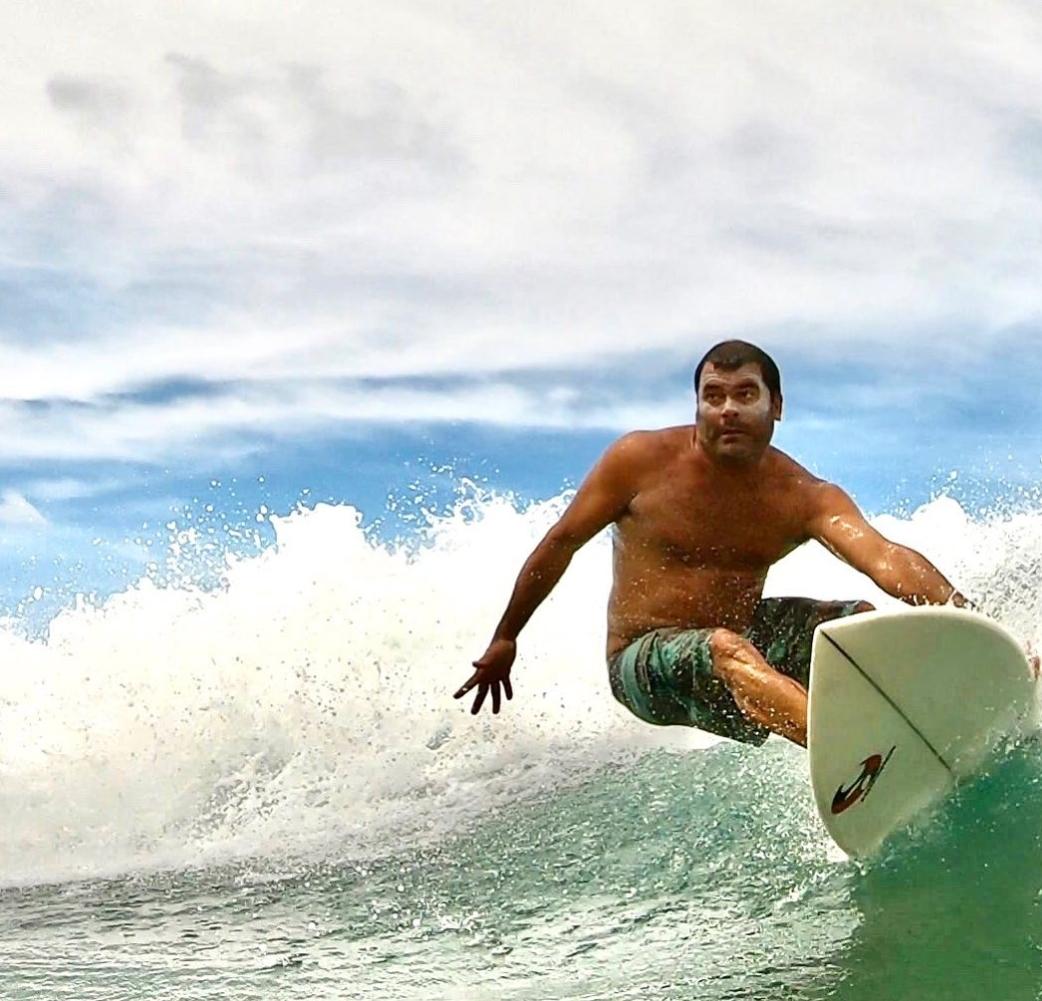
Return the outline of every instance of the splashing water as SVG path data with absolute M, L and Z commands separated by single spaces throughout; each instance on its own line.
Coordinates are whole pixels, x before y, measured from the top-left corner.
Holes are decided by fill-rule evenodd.
M 519 510 L 510 497 L 473 490 L 410 544 L 382 545 L 361 527 L 360 513 L 348 506 L 321 505 L 272 519 L 277 544 L 251 558 L 228 557 L 218 589 L 142 581 L 93 608 L 82 604 L 57 614 L 45 639 L 28 640 L 12 625 L 0 634 L 5 671 L 0 682 L 0 730 L 5 736 L 0 765 L 0 881 L 9 885 L 126 873 L 144 868 L 202 866 L 250 857 L 370 860 L 421 849 L 504 809 L 577 784 L 604 767 L 656 748 L 678 750 L 709 746 L 713 740 L 694 731 L 651 728 L 628 716 L 609 696 L 603 661 L 605 607 L 610 580 L 609 541 L 604 535 L 579 552 L 558 588 L 520 638 L 514 701 L 497 717 L 473 717 L 450 697 L 488 641 L 524 559 L 570 498 L 566 494 Z M 941 497 L 906 518 L 883 516 L 875 523 L 888 536 L 919 548 L 990 614 L 1035 642 L 1042 611 L 1042 515 L 1037 510 L 973 520 L 956 502 Z M 808 545 L 773 568 L 766 593 L 868 598 L 883 606 L 892 601 L 818 547 Z

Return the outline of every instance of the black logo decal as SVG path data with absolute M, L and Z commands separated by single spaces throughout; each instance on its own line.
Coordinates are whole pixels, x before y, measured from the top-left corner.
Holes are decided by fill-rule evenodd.
M 869 756 L 861 762 L 861 772 L 855 780 L 847 787 L 840 786 L 834 795 L 831 807 L 831 813 L 836 816 L 866 798 L 896 748 L 894 744 L 884 757 L 878 753 Z

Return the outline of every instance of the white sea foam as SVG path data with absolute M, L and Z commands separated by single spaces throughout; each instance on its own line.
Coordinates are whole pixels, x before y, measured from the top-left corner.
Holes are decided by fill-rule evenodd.
M 0 633 L 0 733 L 0 882 L 11 884 L 119 873 L 142 866 L 207 864 L 254 854 L 370 859 L 463 830 L 475 818 L 523 798 L 538 796 L 634 749 L 703 747 L 709 740 L 693 731 L 646 727 L 611 700 L 603 663 L 604 613 L 610 575 L 609 540 L 603 535 L 579 553 L 562 582 L 522 634 L 513 700 L 498 717 L 473 717 L 451 697 L 490 638 L 522 561 L 567 502 L 565 495 L 518 510 L 509 497 L 474 491 L 447 516 L 433 519 L 417 546 L 385 547 L 365 533 L 353 507 L 320 505 L 273 519 L 278 544 L 257 557 L 228 560 L 223 586 L 211 591 L 142 581 L 96 608 L 83 605 L 57 615 L 46 640 L 25 640 L 14 627 Z M 1036 512 L 974 521 L 953 501 L 940 498 L 907 518 L 883 517 L 876 522 L 887 534 L 922 550 L 1001 621 L 1035 641 L 1042 610 L 1042 515 Z M 786 558 L 771 574 L 767 592 L 889 599 L 817 547 L 807 547 Z

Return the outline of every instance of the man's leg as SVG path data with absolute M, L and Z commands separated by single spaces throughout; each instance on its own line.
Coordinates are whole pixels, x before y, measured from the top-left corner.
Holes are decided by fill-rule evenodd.
M 806 748 L 807 710 L 807 691 L 802 685 L 771 667 L 751 642 L 730 630 L 717 629 L 708 637 L 713 660 L 713 674 L 721 680 L 731 693 L 743 714 L 752 721 Z
M 772 666 L 749 639 L 726 629 L 717 629 L 709 636 L 709 643 L 713 661 L 713 674 L 722 680 L 745 716 L 774 732 L 806 747 L 807 712 L 807 689 L 797 680 Z M 778 663 L 802 678 L 809 677 L 811 641 L 816 626 L 831 619 L 875 610 L 868 601 L 848 602 L 811 602 L 805 599 L 769 599 L 760 605 L 772 607 L 773 623 L 769 618 L 765 626 L 768 633 L 760 642 L 767 642 L 789 634 L 772 656 L 782 657 Z M 786 622 L 794 611 L 797 622 Z

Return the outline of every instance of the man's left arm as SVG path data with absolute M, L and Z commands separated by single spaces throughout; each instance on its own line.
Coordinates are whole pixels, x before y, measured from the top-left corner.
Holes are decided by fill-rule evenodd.
M 837 556 L 872 579 L 885 592 L 913 605 L 950 603 L 958 607 L 966 607 L 969 603 L 930 561 L 916 551 L 888 540 L 869 524 L 852 499 L 835 484 L 822 483 L 814 488 L 808 528 L 809 534 Z

